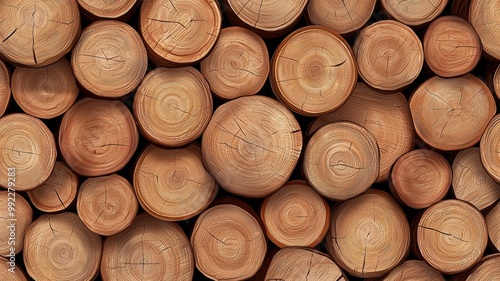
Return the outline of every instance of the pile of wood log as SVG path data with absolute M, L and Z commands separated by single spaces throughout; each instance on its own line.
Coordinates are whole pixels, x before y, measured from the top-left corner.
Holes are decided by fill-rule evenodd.
M 498 280 L 500 273 L 500 56 L 500 2 L 496 0 L 219 0 L 0 0 L 0 269 L 0 280 L 287 280 Z

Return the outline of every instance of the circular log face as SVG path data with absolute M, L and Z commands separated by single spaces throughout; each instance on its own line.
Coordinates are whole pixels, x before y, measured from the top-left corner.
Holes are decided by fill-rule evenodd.
M 393 91 L 398 90 L 407 86 L 417 78 L 422 68 L 424 60 L 423 48 L 421 42 L 413 30 L 404 24 L 391 20 L 383 20 L 375 23 L 363 29 L 356 39 L 353 46 L 353 50 L 356 57 L 359 75 L 369 85 L 374 88 L 382 90 Z
M 418 246 L 423 257 L 432 267 L 446 274 L 454 274 L 462 272 L 470 268 L 480 260 L 487 245 L 488 235 L 485 219 L 478 209 L 467 203 L 461 200 L 449 199 L 435 204 L 428 208 L 423 214 L 418 224 L 417 235 Z
M 496 115 L 490 122 L 487 127 L 481 139 L 480 146 L 480 151 L 481 161 L 486 171 L 496 182 L 500 183 L 500 115 Z
M 131 11 L 138 2 L 138 0 L 110 0 L 105 1 L 85 0 L 77 0 L 82 10 L 82 13 L 86 13 L 93 18 L 110 19 L 114 19 L 119 18 L 124 16 Z
M 22 251 L 24 238 L 24 234 L 26 230 L 32 222 L 33 216 L 33 211 L 28 201 L 21 196 L 11 196 L 16 194 L 11 191 L 3 190 L 0 193 L 0 204 L 6 207 L 0 209 L 0 227 L 4 230 L 0 232 L 0 256 L 9 258 L 12 253 L 18 254 Z
M 0 15 L 2 26 L 2 32 L 0 36 L 0 53 L 14 64 L 30 67 L 39 67 L 46 66 L 55 62 L 71 51 L 79 36 L 81 27 L 79 10 L 76 0 L 46 0 L 42 1 L 32 0 L 10 0 L 1 4 Z
M 307 6 L 307 17 L 312 23 L 328 27 L 336 31 L 341 34 L 347 34 L 359 29 L 368 22 L 375 8 L 377 0 L 365 0 L 343 1 L 336 0 L 332 1 L 316 0 L 309 0 Z
M 409 104 L 416 132 L 423 141 L 435 148 L 447 151 L 464 149 L 472 146 L 479 141 L 488 124 L 496 112 L 496 107 L 494 98 L 487 86 L 478 78 L 470 74 L 460 77 L 447 79 L 435 76 L 427 80 L 419 86 L 411 96 Z
M 6 188 L 11 187 L 18 191 L 26 191 L 34 189 L 44 183 L 49 177 L 53 170 L 56 160 L 56 143 L 53 135 L 46 125 L 38 119 L 23 113 L 14 113 L 0 118 L 0 166 L 2 173 L 0 173 L 0 186 Z M 13 185 L 8 175 L 7 171 L 15 171 L 15 175 L 26 175 L 16 177 Z
M 10 78 L 10 74 L 8 69 L 6 65 L 3 61 L 0 60 L 0 117 L 4 114 L 8 107 L 11 95 Z
M 163 66 L 169 66 L 188 65 L 196 63 L 208 55 L 212 49 L 219 36 L 222 21 L 221 14 L 217 1 L 197 0 L 174 0 L 170 1 L 156 0 L 142 2 L 140 13 L 140 31 L 152 60 L 156 63 Z
M 53 118 L 63 114 L 73 105 L 77 98 L 79 91 L 72 70 L 70 63 L 64 58 L 48 66 L 40 68 L 30 68 L 18 67 L 14 70 L 11 83 L 12 93 L 13 97 L 18 105 L 27 113 L 35 117 L 47 119 Z
M 473 26 L 465 20 L 456 16 L 442 16 L 433 21 L 427 29 L 423 41 L 425 60 L 432 71 L 443 77 L 453 77 L 463 75 L 473 70 L 479 62 L 482 50 L 481 41 Z
M 187 145 L 201 136 L 208 124 L 212 115 L 213 107 L 209 85 L 201 73 L 193 67 L 167 68 L 160 67 L 148 73 L 137 90 L 134 99 L 133 112 L 140 130 L 147 139 L 161 146 L 176 147 Z
M 113 173 L 118 171 L 124 167 L 131 158 L 137 147 L 138 143 L 138 132 L 132 115 L 126 106 L 120 101 L 101 100 L 88 98 L 84 98 L 78 102 L 66 112 L 63 117 L 59 131 L 59 140 L 60 150 L 63 157 L 68 166 L 79 175 L 88 176 L 99 176 Z
M 375 137 L 366 129 L 352 122 L 339 121 L 325 125 L 317 130 L 309 141 L 304 152 L 303 169 L 304 174 L 309 183 L 321 194 L 333 200 L 345 200 L 356 196 L 366 191 L 378 178 L 380 162 L 379 149 Z
M 98 272 L 102 251 L 102 240 L 100 236 L 88 230 L 76 214 L 67 212 L 54 215 L 43 215 L 33 222 L 26 231 L 23 252 L 24 262 L 28 273 L 34 280 L 94 280 Z
M 359 196 L 339 204 L 332 210 L 330 231 L 327 237 L 327 248 L 336 263 L 350 274 L 358 277 L 369 278 L 382 276 L 402 262 L 407 255 L 410 243 L 410 230 L 408 222 L 402 209 L 390 195 L 384 192 L 373 189 Z
M 492 243 L 497 250 L 500 251 L 500 202 L 495 205 L 491 211 L 487 214 L 486 218 L 486 222 L 487 224 L 489 237 Z
M 409 1 L 387 0 L 381 0 L 380 3 L 387 13 L 392 17 L 398 21 L 410 26 L 418 26 L 426 23 L 431 21 L 441 14 L 446 7 L 449 0 L 415 0 Z
M 270 68 L 269 56 L 267 47 L 263 39 L 253 32 L 245 28 L 236 26 L 226 28 L 222 29 L 218 40 L 214 48 L 208 56 L 201 62 L 200 66 L 202 74 L 206 77 L 214 94 L 223 99 L 230 100 L 238 97 L 256 94 L 263 86 L 267 79 Z
M 302 147 L 302 134 L 298 123 L 292 113 L 283 105 L 277 101 L 263 96 L 249 96 L 240 98 L 228 102 L 220 106 L 215 112 L 203 136 L 202 143 L 202 152 L 204 164 L 208 171 L 223 188 L 235 194 L 248 197 L 265 197 L 277 190 L 288 180 L 297 163 Z
M 405 262 L 391 270 L 392 271 L 380 279 L 386 281 L 416 280 L 425 280 L 444 281 L 446 280 L 440 272 L 433 268 L 428 265 L 425 261 L 419 260 L 406 260 Z
M 191 281 L 194 273 L 194 262 L 192 249 L 188 239 L 180 226 L 173 222 L 162 221 L 152 217 L 146 213 L 142 213 L 137 216 L 129 227 L 123 231 L 106 239 L 103 248 L 103 258 L 101 261 L 100 270 L 103 280 L 149 280 L 168 281 L 172 280 L 185 281 Z
M 500 60 L 500 44 L 497 43 L 500 41 L 500 18 L 498 15 L 498 11 L 500 8 L 500 2 L 496 0 L 473 0 L 470 2 L 469 15 L 469 21 L 474 27 L 481 39 L 484 51 L 495 60 Z
M 23 281 L 28 281 L 26 273 L 25 274 L 24 269 L 17 266 L 14 271 L 8 271 L 13 269 L 10 265 L 10 261 L 7 258 L 0 257 L 0 277 L 2 280 Z
M 78 81 L 83 87 L 96 96 L 108 98 L 115 98 L 123 96 L 129 93 L 137 87 L 145 75 L 148 63 L 148 59 L 146 50 L 139 34 L 130 25 L 118 21 L 108 20 L 94 22 L 84 29 L 80 38 L 72 53 L 71 63 L 73 68 L 74 74 Z
M 245 280 L 255 275 L 263 262 L 267 248 L 265 237 L 258 221 L 249 213 L 242 208 L 232 204 L 221 204 L 204 211 L 198 218 L 194 226 L 191 238 L 197 268 L 206 276 L 213 280 Z
M 320 26 L 307 26 L 293 32 L 282 41 L 274 53 L 271 65 L 270 82 L 275 96 L 293 111 L 302 115 L 317 116 L 331 112 L 340 107 L 348 98 L 356 86 L 357 74 L 355 58 L 349 45 L 338 33 L 328 28 Z
M 500 99 L 500 65 L 498 65 L 494 74 L 494 91 L 498 99 Z

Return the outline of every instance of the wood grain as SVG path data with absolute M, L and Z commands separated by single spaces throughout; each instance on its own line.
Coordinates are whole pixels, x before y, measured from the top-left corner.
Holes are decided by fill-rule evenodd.
M 409 26 L 420 26 L 433 20 L 441 14 L 447 6 L 448 0 L 419 0 L 409 1 L 387 0 L 381 0 L 380 3 L 383 8 L 391 17 L 400 22 Z
M 500 252 L 500 202 L 497 202 L 489 212 L 486 216 L 486 222 L 487 224 L 489 237 L 491 242 L 498 252 L 499 250 Z
M 485 170 L 496 182 L 500 183 L 500 151 L 499 147 L 500 133 L 500 114 L 496 114 L 489 123 L 484 132 L 481 138 L 480 145 L 480 151 L 481 161 Z
M 9 259 L 12 252 L 11 248 L 15 249 L 14 253 L 18 254 L 22 251 L 25 231 L 32 222 L 33 218 L 33 211 L 27 200 L 21 195 L 3 189 L 0 193 L 0 204 L 5 207 L 0 209 L 0 226 L 3 231 L 0 232 L 0 255 Z M 9 211 L 12 205 L 13 212 Z M 13 223 L 15 227 L 12 227 Z
M 142 1 L 134 0 L 116 0 L 106 1 L 84 0 L 77 0 L 80 8 L 81 12 L 92 20 L 109 19 L 128 20 L 132 14 L 138 6 Z
M 490 58 L 496 61 L 500 60 L 500 46 L 498 43 L 500 40 L 500 18 L 497 12 L 500 7 L 500 2 L 495 0 L 471 0 L 469 10 L 469 22 L 472 24 L 479 35 L 485 52 Z
M 0 117 L 4 115 L 4 114 L 7 110 L 11 97 L 10 76 L 10 72 L 5 63 L 1 60 L 0 61 Z

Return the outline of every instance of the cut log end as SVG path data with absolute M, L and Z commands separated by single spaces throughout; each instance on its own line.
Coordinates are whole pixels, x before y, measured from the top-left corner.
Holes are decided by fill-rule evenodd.
M 409 26 L 417 27 L 429 22 L 436 18 L 440 14 L 441 14 L 447 6 L 448 0 L 422 0 L 410 1 L 388 0 L 381 0 L 381 6 L 391 17 Z

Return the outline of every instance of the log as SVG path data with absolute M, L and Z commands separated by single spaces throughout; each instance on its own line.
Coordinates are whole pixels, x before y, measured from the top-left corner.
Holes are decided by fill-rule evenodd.
M 80 8 L 81 13 L 91 20 L 94 21 L 99 20 L 110 19 L 114 19 L 118 20 L 125 21 L 129 20 L 132 15 L 138 7 L 141 1 L 135 0 L 128 0 L 110 1 L 112 2 L 105 1 L 83 0 L 77 0 Z
M 63 211 L 72 205 L 76 198 L 79 185 L 79 177 L 74 172 L 70 170 L 68 166 L 61 161 L 56 161 L 53 171 L 47 180 L 41 185 L 33 190 L 27 192 L 31 203 L 39 210 L 47 213 Z
M 443 78 L 436 76 L 430 78 L 421 84 L 412 94 L 409 101 L 410 109 L 416 131 L 419 138 L 429 145 L 440 150 L 449 151 L 466 149 L 476 144 L 479 140 L 496 111 L 495 101 L 488 87 L 478 78 L 471 74 L 463 76 L 454 78 Z
M 189 219 L 197 215 L 207 208 L 214 199 L 218 191 L 218 186 L 213 177 L 204 168 L 202 161 L 200 148 L 196 143 L 184 148 L 170 149 L 165 149 L 152 145 L 147 146 L 138 159 L 133 174 L 133 182 L 134 188 L 137 198 L 143 209 L 153 216 L 159 219 L 169 221 L 177 221 Z
M 293 1 L 273 0 L 259 1 L 261 0 L 224 0 L 225 12 L 232 24 L 246 27 L 251 29 L 264 38 L 275 38 L 283 35 L 289 32 L 299 20 L 308 1 L 304 0 Z
M 101 276 L 103 281 L 112 280 L 122 281 L 127 280 L 154 280 L 165 281 L 169 280 L 188 281 L 192 280 L 194 272 L 194 261 L 192 248 L 186 235 L 178 224 L 157 219 L 145 213 L 140 213 L 134 220 L 130 226 L 123 231 L 113 236 L 108 237 L 104 242 L 103 253 L 103 257 L 100 267 Z
M 432 21 L 427 30 L 423 39 L 423 44 L 425 60 L 427 64 L 433 72 L 442 77 L 454 77 L 461 76 L 470 72 L 476 67 L 480 60 L 482 51 L 481 41 L 473 26 L 464 19 L 456 16 L 443 16 Z
M 468 20 L 469 16 L 469 8 L 471 0 L 453 0 L 451 4 L 450 10 L 450 14 L 456 16 L 458 16 L 466 20 Z
M 7 110 L 7 108 L 9 104 L 11 95 L 10 78 L 10 72 L 5 63 L 1 60 L 0 61 L 0 117 L 2 117 Z
M 265 197 L 279 189 L 290 177 L 297 163 L 302 147 L 302 134 L 299 124 L 291 112 L 283 105 L 277 101 L 270 98 L 258 95 L 239 98 L 228 102 L 216 109 L 202 139 L 202 149 L 203 162 L 207 170 L 211 174 L 221 187 L 230 192 L 241 196 L 258 198 Z
M 496 250 L 500 252 L 500 202 L 497 202 L 494 206 L 485 217 L 488 230 L 488 234 L 491 242 Z
M 164 68 L 160 67 L 149 72 L 142 81 L 134 96 L 133 112 L 140 131 L 148 140 L 160 146 L 173 147 L 186 146 L 201 136 L 209 122 L 213 111 L 212 98 L 208 83 L 201 73 L 193 67 L 173 68 Z
M 104 20 L 94 22 L 84 29 L 78 42 L 72 52 L 71 63 L 74 74 L 80 85 L 89 92 L 97 97 L 110 98 L 114 98 L 121 97 L 133 91 L 139 84 L 143 78 L 146 72 L 148 64 L 148 59 L 146 50 L 140 36 L 132 27 L 125 23 L 114 20 Z
M 485 281 L 498 279 L 500 275 L 500 267 L 498 266 L 500 263 L 500 254 L 496 254 L 488 255 L 470 272 L 465 280 L 468 281 Z
M 478 209 L 472 205 L 463 201 L 455 199 L 449 199 L 438 202 L 426 209 L 419 222 L 417 232 L 417 240 L 420 251 L 425 261 L 427 262 L 434 268 L 445 274 L 456 274 L 467 270 L 474 266 L 482 257 L 488 242 L 488 234 L 485 219 Z
M 124 178 L 118 175 L 114 174 L 113 175 L 90 178 L 83 182 L 79 189 L 77 202 L 76 206 L 78 215 L 88 229 L 97 234 L 105 236 L 111 236 L 119 233 L 130 226 L 136 215 L 138 208 L 138 203 L 132 185 Z
M 308 0 L 307 9 L 306 17 L 310 23 L 320 25 L 330 28 L 343 35 L 347 36 L 351 35 L 356 31 L 363 27 L 367 23 L 375 9 L 376 0 L 337 1 L 319 0 Z
M 257 219 L 242 208 L 233 204 L 220 204 L 204 211 L 195 222 L 191 238 L 197 269 L 207 277 L 213 280 L 244 280 L 249 278 L 256 274 L 262 264 L 266 254 L 267 246 L 265 236 Z
M 500 183 L 500 156 L 498 148 L 498 144 L 500 139 L 500 114 L 498 114 L 492 118 L 485 130 L 481 138 L 480 145 L 480 151 L 479 149 L 482 164 L 487 173 L 497 182 Z
M 407 206 L 414 209 L 423 209 L 443 199 L 447 194 L 452 182 L 452 170 L 447 160 L 440 153 L 426 149 L 417 149 L 409 152 L 400 157 L 395 163 L 390 173 L 389 185 L 391 192 L 396 199 Z
M 225 100 L 229 100 L 244 96 L 253 95 L 260 91 L 267 79 L 270 69 L 269 55 L 267 47 L 263 39 L 249 29 L 237 26 L 231 26 L 221 30 L 219 37 L 214 48 L 210 53 L 200 64 L 201 73 L 205 76 L 213 93 L 220 98 Z
M 330 280 L 343 281 L 347 281 L 348 279 L 339 267 L 325 254 L 313 249 L 296 247 L 290 247 L 279 250 L 279 252 L 275 254 L 270 264 L 266 275 L 265 280 L 283 280 L 292 281 L 307 280 L 326 281 Z
M 31 0 L 11 0 L 7 3 L 2 3 L 2 9 L 0 9 L 0 18 L 4 19 L 2 22 L 2 30 L 5 30 L 0 35 L 0 54 L 5 58 L 15 65 L 30 67 L 42 67 L 56 62 L 71 51 L 79 37 L 81 28 L 80 16 L 76 0 L 47 0 L 43 1 Z
M 493 80 L 493 85 L 494 93 L 495 93 L 497 98 L 500 99 L 500 64 L 499 64 L 496 69 L 494 73 Z
M 473 25 L 481 40 L 486 57 L 496 61 L 500 60 L 500 46 L 498 43 L 500 39 L 500 18 L 497 13 L 498 9 L 500 9 L 500 2 L 493 0 L 471 0 L 469 10 L 469 22 Z
M 396 267 L 383 277 L 379 278 L 369 279 L 365 279 L 365 281 L 389 281 L 412 280 L 423 280 L 444 281 L 446 280 L 441 273 L 428 265 L 425 261 L 419 260 L 407 260 Z
M 153 61 L 157 65 L 170 67 L 177 66 L 183 66 L 195 64 L 207 56 L 213 48 L 219 36 L 222 22 L 221 12 L 217 1 L 195 0 L 152 0 L 143 2 L 140 10 L 139 29 L 149 54 L 149 59 Z
M 9 265 L 10 261 L 6 258 L 0 257 L 0 279 L 2 280 L 23 281 L 28 281 L 26 273 L 25 274 L 24 269 L 14 262 L 14 264 L 16 264 L 15 268 L 13 271 L 9 271 L 9 269 L 13 268 Z
M 374 23 L 362 29 L 355 41 L 352 48 L 356 58 L 359 74 L 365 83 L 374 88 L 386 91 L 397 91 L 411 84 L 419 75 L 423 66 L 424 58 L 422 43 L 411 28 L 401 23 L 391 20 L 383 20 Z
M 484 210 L 500 199 L 500 184 L 494 181 L 488 174 L 481 163 L 480 152 L 480 148 L 474 147 L 459 152 L 453 162 L 453 193 L 456 198 L 470 203 L 480 210 Z
M 37 118 L 48 119 L 54 118 L 61 115 L 65 112 L 73 105 L 77 98 L 79 91 L 70 63 L 64 57 L 58 61 L 50 65 L 44 67 L 36 68 L 18 67 L 14 70 L 11 81 L 11 87 L 13 98 L 23 111 Z
M 59 130 L 59 146 L 61 154 L 68 166 L 79 175 L 91 177 L 115 173 L 124 167 L 130 160 L 138 145 L 138 133 L 133 116 L 125 105 L 121 101 L 101 100 L 89 98 L 84 98 L 75 103 L 63 116 Z
M 314 189 L 322 195 L 332 200 L 346 200 L 359 195 L 367 190 L 377 179 L 379 175 L 380 165 L 379 147 L 375 138 L 368 130 L 355 123 L 347 121 L 340 121 L 327 124 L 319 128 L 311 137 L 305 148 L 302 167 L 304 176 Z
M 56 144 L 53 134 L 43 122 L 36 118 L 23 113 L 13 113 L 0 118 L 0 145 L 2 158 L 0 156 L 0 170 L 5 172 L 0 173 L 0 186 L 6 188 L 12 188 L 18 191 L 28 191 L 34 189 L 44 183 L 49 177 L 53 170 L 56 160 Z M 7 171 L 11 171 L 13 168 L 15 171 L 14 183 L 9 179 Z
M 102 248 L 102 240 L 100 236 L 88 230 L 75 213 L 67 212 L 54 215 L 45 214 L 36 219 L 26 230 L 23 252 L 24 263 L 28 274 L 35 280 L 94 280 L 97 275 L 101 258 Z
M 423 25 L 432 21 L 442 13 L 448 4 L 448 0 L 430 0 L 432 1 L 424 0 L 408 1 L 401 2 L 397 0 L 381 0 L 380 3 L 382 7 L 392 18 L 406 25 L 413 27 L 418 27 Z
M 20 194 L 4 190 L 5 191 L 0 191 L 0 206 L 3 206 L 0 210 L 0 226 L 2 230 L 0 233 L 0 255 L 9 259 L 12 252 L 16 254 L 20 253 L 23 247 L 24 234 L 29 225 L 32 223 L 33 213 L 31 206 Z M 14 224 L 14 229 L 10 228 Z
M 277 98 L 291 110 L 299 114 L 309 116 L 317 116 L 333 112 L 341 106 L 349 97 L 356 86 L 357 76 L 356 64 L 353 52 L 346 40 L 333 30 L 319 25 L 302 27 L 291 33 L 279 44 L 272 57 L 270 77 L 269 78 L 272 90 Z
M 344 105 L 334 112 L 326 115 L 321 116 L 312 122 L 309 128 L 309 135 L 325 124 L 336 121 L 350 121 L 362 126 L 372 133 L 376 139 L 379 147 L 380 159 L 380 171 L 376 182 L 381 182 L 387 180 L 393 163 L 402 155 L 413 148 L 415 135 L 411 116 L 407 100 L 402 93 L 386 94 L 371 89 L 362 83 L 358 83 L 354 91 Z
M 338 265 L 353 276 L 367 278 L 380 277 L 387 273 L 403 261 L 409 252 L 410 236 L 410 230 L 408 222 L 402 209 L 392 197 L 383 191 L 373 189 L 363 194 L 333 207 L 331 218 L 331 227 L 326 239 L 328 251 Z
M 322 197 L 303 180 L 294 180 L 287 183 L 271 196 L 266 198 L 263 202 L 260 209 L 260 215 L 265 227 L 266 234 L 273 243 L 282 248 L 294 246 L 298 246 L 314 248 L 323 240 L 328 230 L 330 221 L 330 209 L 325 199 Z

